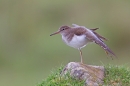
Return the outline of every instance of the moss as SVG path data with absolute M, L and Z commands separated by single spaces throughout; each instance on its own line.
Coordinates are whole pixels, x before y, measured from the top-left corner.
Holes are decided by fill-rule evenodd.
M 130 86 L 130 70 L 127 68 L 123 66 L 118 66 L 108 65 L 104 67 L 106 68 L 105 75 L 106 75 L 104 80 L 104 84 L 106 85 L 117 86 Z
M 127 68 L 123 66 L 118 66 L 109 65 L 105 66 L 105 75 L 104 82 L 103 86 L 130 86 L 130 70 Z M 39 84 L 36 86 L 83 86 L 85 81 L 80 81 L 75 79 L 69 76 L 71 75 L 68 74 L 64 76 L 61 76 L 60 74 L 63 68 L 63 66 L 61 66 L 61 67 L 53 72 L 44 80 Z

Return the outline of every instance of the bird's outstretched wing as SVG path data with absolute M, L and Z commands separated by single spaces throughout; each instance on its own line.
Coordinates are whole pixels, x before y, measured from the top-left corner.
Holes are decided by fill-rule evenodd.
M 96 27 L 95 29 L 91 29 L 87 30 L 88 32 L 86 34 L 86 38 L 91 41 L 94 42 L 104 49 L 105 51 L 108 55 L 116 57 L 116 56 L 109 47 L 105 44 L 103 40 L 108 40 L 94 31 L 98 29 Z
M 86 30 L 86 27 L 84 26 L 80 26 L 76 24 L 72 24 L 73 27 L 78 28 L 85 28 Z
M 76 24 L 72 24 L 72 26 L 76 27 L 80 27 L 80 26 Z
M 108 55 L 116 57 L 116 56 L 112 50 L 103 42 L 99 40 L 98 40 L 93 41 L 105 50 L 105 51 Z
M 93 31 L 94 31 L 100 28 L 95 28 L 93 29 L 89 29 Z
M 108 40 L 104 37 L 95 32 L 95 30 L 99 29 L 100 28 L 93 28 L 95 29 L 90 29 L 101 41 L 105 41 L 103 40 L 107 41 Z

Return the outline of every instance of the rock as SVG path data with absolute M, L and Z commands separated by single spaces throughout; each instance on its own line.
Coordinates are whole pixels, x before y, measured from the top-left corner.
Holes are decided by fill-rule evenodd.
M 71 76 L 79 80 L 85 80 L 85 86 L 98 86 L 102 84 L 103 83 L 104 73 L 105 70 L 103 66 L 96 66 L 88 65 L 77 62 L 72 62 L 68 63 L 64 69 L 63 68 L 62 75 L 63 75 L 67 74 L 69 71 L 70 75 Z

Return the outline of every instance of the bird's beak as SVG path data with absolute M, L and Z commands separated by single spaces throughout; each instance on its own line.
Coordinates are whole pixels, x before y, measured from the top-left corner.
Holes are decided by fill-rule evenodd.
M 60 31 L 58 31 L 53 33 L 49 36 L 55 35 L 60 33 Z

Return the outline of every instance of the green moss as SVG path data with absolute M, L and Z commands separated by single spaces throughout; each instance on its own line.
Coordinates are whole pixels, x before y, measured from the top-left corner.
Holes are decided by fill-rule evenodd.
M 125 67 L 121 66 L 118 66 L 109 65 L 105 66 L 105 75 L 104 82 L 103 86 L 130 86 L 130 70 Z M 63 66 L 51 73 L 47 78 L 47 79 L 44 80 L 39 84 L 36 86 L 82 86 L 84 85 L 84 81 L 80 81 L 73 78 L 68 74 L 63 77 L 62 75 L 62 78 L 60 74 L 63 68 Z
M 105 75 L 106 75 L 104 80 L 104 84 L 106 85 L 119 86 L 130 86 L 130 70 L 127 68 L 123 66 L 118 66 L 108 65 L 104 67 L 106 68 Z

